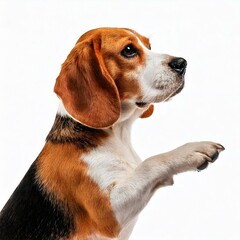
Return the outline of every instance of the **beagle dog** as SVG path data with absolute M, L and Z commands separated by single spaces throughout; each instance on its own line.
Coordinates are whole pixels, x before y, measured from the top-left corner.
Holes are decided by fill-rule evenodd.
M 149 117 L 153 112 L 153 103 L 166 101 L 181 91 L 184 85 L 184 76 L 187 64 L 185 59 L 152 52 L 147 38 L 130 29 L 120 28 L 102 28 L 92 30 L 81 36 L 63 64 L 55 85 L 54 90 L 60 100 L 60 105 L 52 128 L 46 139 L 46 144 L 2 210 L 0 216 L 0 240 L 128 240 L 140 212 L 146 205 L 158 188 L 173 184 L 173 175 L 192 170 L 201 170 L 207 167 L 208 163 L 215 161 L 224 147 L 219 144 L 211 142 L 198 142 L 188 143 L 171 151 L 151 157 L 142 161 L 132 147 L 130 139 L 131 126 L 135 119 Z

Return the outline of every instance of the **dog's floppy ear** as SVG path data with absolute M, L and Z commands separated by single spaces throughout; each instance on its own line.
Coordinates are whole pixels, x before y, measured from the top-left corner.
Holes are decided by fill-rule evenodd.
M 110 126 L 118 120 L 120 113 L 120 100 L 118 90 L 113 79 L 108 72 L 105 66 L 101 53 L 101 38 L 99 37 L 94 39 L 78 41 L 73 49 L 68 56 L 62 67 L 60 74 L 57 79 L 54 89 L 55 93 L 60 97 L 65 108 L 72 117 L 84 125 L 94 128 L 105 128 Z
M 154 105 L 152 103 L 144 113 L 143 111 L 143 114 L 139 117 L 142 118 L 146 118 L 150 117 L 153 113 L 154 109 Z

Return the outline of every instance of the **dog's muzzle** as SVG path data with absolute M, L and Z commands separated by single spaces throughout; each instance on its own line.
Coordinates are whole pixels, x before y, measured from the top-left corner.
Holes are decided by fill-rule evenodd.
M 171 69 L 178 73 L 181 77 L 184 76 L 185 72 L 186 72 L 187 62 L 184 58 L 175 58 L 168 64 Z

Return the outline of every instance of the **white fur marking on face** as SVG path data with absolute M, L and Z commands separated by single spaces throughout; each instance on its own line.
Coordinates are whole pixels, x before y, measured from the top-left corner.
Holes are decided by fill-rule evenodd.
M 140 86 L 143 94 L 142 98 L 142 102 L 150 103 L 163 101 L 169 98 L 183 85 L 177 81 L 177 74 L 175 73 L 169 68 L 168 63 L 172 57 L 168 55 L 155 53 L 146 48 L 139 38 L 137 38 L 140 45 L 143 48 L 146 60 L 144 66 L 140 66 L 138 70 L 138 77 L 140 81 Z

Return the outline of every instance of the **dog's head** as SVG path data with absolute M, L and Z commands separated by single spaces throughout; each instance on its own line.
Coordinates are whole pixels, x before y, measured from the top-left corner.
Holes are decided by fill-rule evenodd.
M 83 124 L 93 128 L 105 128 L 114 124 L 119 118 L 125 109 L 137 110 L 141 109 L 142 117 L 148 117 L 153 111 L 152 103 L 164 101 L 181 91 L 184 85 L 184 75 L 187 63 L 183 58 L 178 58 L 163 54 L 151 53 L 149 40 L 132 30 L 120 28 L 100 28 L 88 32 L 81 36 L 63 64 L 60 74 L 57 79 L 54 90 L 61 100 L 67 112 L 75 119 Z

